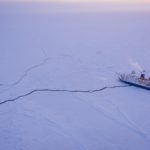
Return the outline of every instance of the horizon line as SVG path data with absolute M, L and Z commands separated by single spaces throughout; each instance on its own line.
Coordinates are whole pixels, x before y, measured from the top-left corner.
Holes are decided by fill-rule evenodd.
M 39 11 L 43 13 L 48 12 L 46 13 L 57 12 L 80 12 L 78 13 L 84 12 L 82 13 L 88 12 L 92 12 L 96 13 L 103 12 L 150 12 L 150 3 L 127 3 L 119 2 L 121 3 L 113 2 L 102 2 L 98 3 L 96 2 L 80 3 L 66 2 L 46 1 L 48 0 L 40 1 L 41 0 L 34 2 L 36 1 L 32 1 L 26 0 L 28 1 L 15 1 L 7 2 L 9 1 L 2 2 L 1 0 L 0 5 L 0 6 L 8 9 L 4 10 L 6 9 L 1 9 L 0 12 L 15 12 L 15 7 L 12 6 L 22 5 L 21 6 L 25 5 L 25 7 L 29 5 L 28 10 L 24 10 L 24 9 L 20 12 L 28 12 L 33 11 L 37 12 Z M 33 6 L 35 7 L 32 7 Z
M 108 0 L 104 1 L 105 0 L 99 1 L 89 1 L 91 0 L 86 1 L 82 1 L 76 0 L 78 1 L 72 0 L 74 1 L 64 0 L 60 1 L 54 0 L 0 0 L 0 3 L 45 3 L 60 4 L 135 4 L 133 5 L 141 4 L 145 5 L 146 4 L 150 4 L 150 0 L 149 2 L 147 1 L 135 1 L 137 2 L 133 1 L 123 1 L 121 2 L 117 0 L 112 1 Z

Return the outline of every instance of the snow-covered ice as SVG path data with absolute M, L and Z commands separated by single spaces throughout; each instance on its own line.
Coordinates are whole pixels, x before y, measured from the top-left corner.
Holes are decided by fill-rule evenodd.
M 10 8 L 10 12 L 0 11 L 0 150 L 146 150 L 150 149 L 150 91 L 125 85 L 117 80 L 116 72 L 130 72 L 133 68 L 131 63 L 138 64 L 150 73 L 149 57 L 150 53 L 150 13 L 105 13 L 45 13 L 29 12 L 22 6 L 17 6 L 19 8 L 13 12 Z M 98 91 L 92 92 L 89 91 L 98 89 Z M 22 7 L 27 13 L 21 11 Z

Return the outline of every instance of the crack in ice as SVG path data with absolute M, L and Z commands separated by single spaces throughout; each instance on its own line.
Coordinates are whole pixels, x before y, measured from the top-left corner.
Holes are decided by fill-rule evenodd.
M 43 89 L 36 89 L 31 91 L 27 93 L 16 97 L 11 99 L 4 100 L 0 102 L 0 105 L 8 102 L 13 102 L 20 99 L 21 98 L 23 98 L 35 93 L 42 92 L 61 92 L 76 93 L 94 93 L 102 91 L 108 89 L 120 88 L 132 86 L 130 85 L 118 85 L 116 86 L 107 86 L 99 89 L 89 90 L 74 90 L 60 89 L 47 89 L 49 88 Z
M 34 65 L 25 70 L 23 74 L 22 73 L 22 77 L 21 75 L 18 80 L 12 83 L 8 84 L 0 84 L 0 86 L 11 86 L 9 87 L 17 85 L 23 80 L 24 80 L 24 79 L 28 74 L 29 72 L 45 64 L 46 62 L 47 64 L 47 61 L 51 58 L 45 58 L 41 63 Z

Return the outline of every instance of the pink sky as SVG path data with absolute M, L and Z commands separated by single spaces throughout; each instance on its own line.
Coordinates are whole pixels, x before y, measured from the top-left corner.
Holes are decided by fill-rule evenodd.
M 74 3 L 90 3 L 88 2 L 92 3 L 96 3 L 94 2 L 99 3 L 107 3 L 105 2 L 110 3 L 108 2 L 113 3 L 150 3 L 150 0 L 0 0 L 0 2 L 17 2 L 15 1 L 20 2 L 56 2 L 60 3 L 58 2 L 63 3 L 63 2 Z
M 27 4 L 30 2 L 37 2 L 34 7 L 31 8 L 31 10 L 39 11 L 39 10 L 43 12 L 109 12 L 107 11 L 116 12 L 133 12 L 137 11 L 144 12 L 150 12 L 150 0 L 0 0 L 1 3 L 0 4 L 3 4 L 3 2 L 9 4 L 17 4 L 19 2 L 23 2 Z M 46 2 L 51 2 L 47 4 L 45 5 L 44 3 Z M 13 2 L 17 2 L 17 3 L 13 3 Z M 28 11 L 30 7 L 31 6 L 29 6 Z M 47 7 L 47 9 L 44 8 Z

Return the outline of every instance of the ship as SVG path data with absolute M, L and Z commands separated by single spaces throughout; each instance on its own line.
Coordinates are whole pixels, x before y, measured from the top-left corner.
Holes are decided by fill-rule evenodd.
M 144 74 L 141 74 L 141 76 L 135 75 L 137 74 L 133 72 L 128 74 L 122 73 L 124 74 L 118 74 L 118 77 L 120 81 L 125 83 L 131 85 L 142 88 L 149 90 L 150 90 L 150 78 L 148 79 L 146 79 Z

